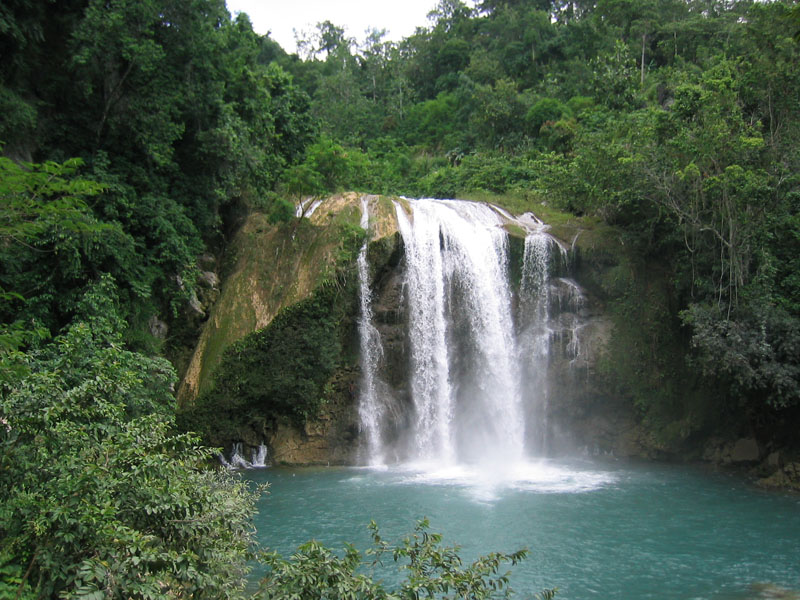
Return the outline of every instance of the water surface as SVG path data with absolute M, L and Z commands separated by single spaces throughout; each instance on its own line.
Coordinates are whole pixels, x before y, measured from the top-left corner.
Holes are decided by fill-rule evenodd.
M 256 523 L 262 544 L 287 554 L 312 537 L 336 549 L 349 541 L 364 550 L 369 544 L 368 522 L 374 518 L 386 539 L 396 539 L 411 533 L 417 520 L 428 517 L 432 531 L 443 533 L 447 545 L 461 545 L 464 559 L 495 551 L 509 552 L 528 547 L 531 555 L 513 571 L 512 586 L 525 598 L 546 587 L 560 587 L 560 599 L 639 598 L 726 599 L 796 597 L 775 595 L 800 589 L 800 496 L 759 491 L 738 477 L 680 466 L 564 461 L 544 461 L 482 471 L 461 467 L 437 469 L 424 465 L 384 469 L 334 468 L 272 469 L 248 471 L 245 478 L 270 482 L 270 493 L 261 500 Z

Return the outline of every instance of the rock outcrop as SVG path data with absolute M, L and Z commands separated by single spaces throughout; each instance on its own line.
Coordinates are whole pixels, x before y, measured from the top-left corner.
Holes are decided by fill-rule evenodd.
M 213 271 L 202 272 L 198 286 L 203 294 L 213 293 L 218 296 L 211 307 L 193 354 L 179 387 L 178 400 L 182 411 L 191 410 L 199 395 L 213 388 L 215 374 L 225 352 L 233 344 L 270 325 L 278 314 L 308 298 L 323 285 L 331 285 L 343 252 L 342 231 L 353 231 L 359 224 L 361 213 L 361 195 L 348 192 L 314 203 L 314 210 L 290 223 L 275 225 L 269 223 L 265 215 L 258 213 L 249 215 L 231 243 L 224 259 L 221 285 Z M 291 464 L 341 464 L 353 461 L 356 446 L 357 418 L 354 397 L 358 375 L 356 364 L 342 366 L 327 385 L 319 414 L 302 426 L 294 425 L 290 419 L 265 417 L 237 430 L 209 436 L 212 444 L 226 446 L 237 441 L 253 448 L 266 441 L 272 462 Z M 388 198 L 369 197 L 372 264 L 379 265 L 397 255 L 397 225 L 392 203 Z M 391 269 L 376 267 L 376 277 L 384 277 Z

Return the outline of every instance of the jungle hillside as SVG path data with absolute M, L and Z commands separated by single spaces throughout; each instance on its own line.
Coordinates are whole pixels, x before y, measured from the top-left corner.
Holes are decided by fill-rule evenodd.
M 604 382 L 668 448 L 683 449 L 714 436 L 755 438 L 764 452 L 800 458 L 800 4 L 790 0 L 440 0 L 413 35 L 395 43 L 378 29 L 354 39 L 340 23 L 322 22 L 290 54 L 267 35 L 256 34 L 246 14 L 231 16 L 222 0 L 5 0 L 0 6 L 0 598 L 278 598 L 325 589 L 329 597 L 412 597 L 458 590 L 469 597 L 490 597 L 500 565 L 519 562 L 524 554 L 494 554 L 464 567 L 424 524 L 396 547 L 394 560 L 411 559 L 409 581 L 393 593 L 358 573 L 361 557 L 307 545 L 301 564 L 261 555 L 271 574 L 256 593 L 246 579 L 257 554 L 251 520 L 256 494 L 234 475 L 215 467 L 209 441 L 177 422 L 176 391 L 209 310 L 208 278 L 247 216 L 258 212 L 277 229 L 297 226 L 296 204 L 344 190 L 398 196 L 488 200 L 516 213 L 530 211 L 553 224 L 576 220 L 625 248 L 625 264 L 609 282 L 616 321 L 638 324 L 622 334 L 629 359 L 605 368 Z M 658 302 L 641 292 L 658 281 Z M 376 552 L 389 552 L 375 527 Z

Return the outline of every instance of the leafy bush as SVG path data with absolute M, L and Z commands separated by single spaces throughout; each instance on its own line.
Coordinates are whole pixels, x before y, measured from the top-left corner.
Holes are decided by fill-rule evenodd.
M 708 377 L 714 378 L 741 400 L 758 406 L 764 403 L 773 408 L 780 409 L 800 404 L 800 320 L 777 308 L 765 306 L 750 307 L 737 318 L 727 318 L 716 309 L 694 304 L 683 315 L 684 321 L 693 327 L 692 345 L 695 350 L 695 365 Z
M 75 320 L 53 343 L 25 356 L 29 372 L 12 385 L 4 385 L 0 399 L 0 551 L 4 586 L 14 582 L 19 598 L 31 593 L 40 598 L 144 598 L 187 597 L 215 599 L 236 597 L 243 587 L 253 538 L 249 519 L 254 507 L 254 495 L 227 474 L 204 468 L 212 452 L 199 446 L 196 437 L 172 433 L 174 371 L 167 362 L 124 350 L 113 284 L 107 277 L 86 293 Z
M 412 536 L 406 537 L 396 545 L 391 545 L 383 539 L 376 524 L 370 524 L 374 545 L 363 554 L 349 545 L 341 557 L 315 541 L 302 545 L 288 560 L 275 553 L 266 553 L 261 557 L 271 570 L 262 581 L 256 597 L 260 600 L 291 598 L 317 598 L 327 600 L 369 599 L 376 600 L 430 598 L 468 598 L 474 600 L 513 596 L 513 591 L 509 586 L 509 572 L 499 573 L 502 564 L 516 565 L 527 556 L 527 550 L 522 550 L 512 553 L 490 553 L 464 566 L 458 547 L 443 546 L 441 534 L 430 533 L 428 520 L 419 522 Z M 397 563 L 406 576 L 396 589 L 388 589 L 380 579 L 358 571 L 369 570 L 385 562 Z M 536 597 L 542 600 L 552 600 L 557 590 L 545 590 Z
M 441 92 L 436 98 L 413 105 L 403 121 L 401 129 L 404 141 L 410 145 L 417 145 L 435 149 L 442 148 L 458 129 L 458 99 L 454 94 Z
M 559 101 L 553 98 L 541 98 L 528 110 L 525 116 L 525 122 L 528 129 L 533 136 L 538 136 L 543 125 L 547 122 L 554 122 L 560 120 L 567 110 L 565 106 Z

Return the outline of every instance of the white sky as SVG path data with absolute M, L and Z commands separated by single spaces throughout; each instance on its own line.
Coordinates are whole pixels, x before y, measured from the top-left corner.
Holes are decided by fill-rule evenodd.
M 271 35 L 289 54 L 296 51 L 293 29 L 299 31 L 311 31 L 318 22 L 329 20 L 335 25 L 344 28 L 347 36 L 363 41 L 367 28 L 386 29 L 388 40 L 397 41 L 412 34 L 417 26 L 429 26 L 426 15 L 437 5 L 437 0 L 226 0 L 228 9 L 232 15 L 243 11 L 249 15 L 255 31 L 261 35 L 271 31 Z

